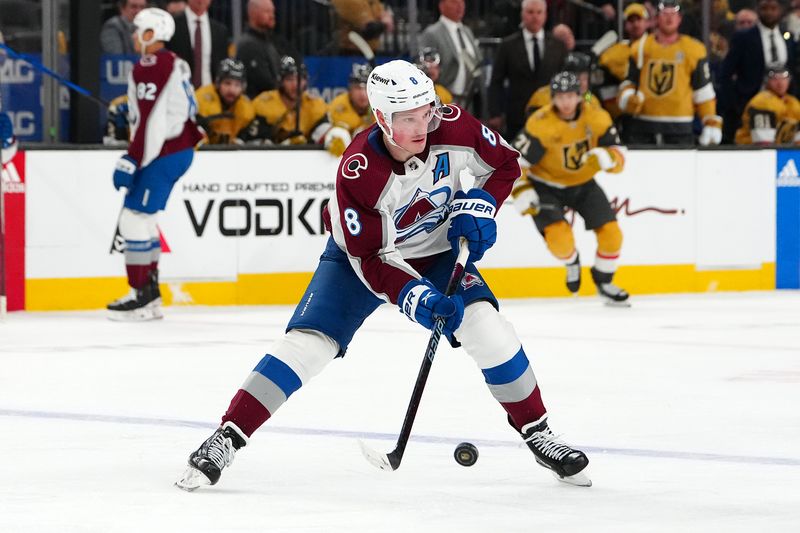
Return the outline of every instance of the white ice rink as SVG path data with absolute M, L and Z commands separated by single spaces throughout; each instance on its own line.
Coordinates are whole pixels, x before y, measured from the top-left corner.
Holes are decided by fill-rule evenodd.
M 361 437 L 385 452 L 393 448 L 429 335 L 387 305 L 370 318 L 344 357 L 296 394 L 252 439 L 215 487 L 189 494 L 172 487 L 190 453 L 209 435 L 241 383 L 282 330 L 291 308 L 167 308 L 165 321 L 139 324 L 112 323 L 101 312 L 13 313 L 0 326 L 0 532 L 106 533 L 318 531 L 509 532 L 596 531 L 799 532 L 800 522 L 800 292 L 783 292 L 636 297 L 632 309 L 608 309 L 592 298 L 506 301 L 502 309 L 515 325 L 533 362 L 554 431 L 589 455 L 592 489 L 558 484 L 519 443 L 468 356 L 441 344 L 401 468 L 392 474 L 374 469 L 362 456 L 356 441 Z M 481 451 L 477 465 L 466 469 L 453 461 L 454 446 L 461 441 L 473 441 Z

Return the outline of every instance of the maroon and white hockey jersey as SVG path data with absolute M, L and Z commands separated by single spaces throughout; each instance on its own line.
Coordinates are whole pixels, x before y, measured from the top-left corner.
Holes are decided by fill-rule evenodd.
M 483 125 L 468 113 L 455 105 L 443 106 L 443 119 L 438 129 L 428 135 L 426 150 L 403 163 L 393 160 L 384 145 L 381 130 L 376 126 L 358 135 L 343 154 L 337 176 L 335 193 L 328 206 L 333 237 L 338 245 L 348 256 L 353 269 L 368 288 L 380 298 L 396 303 L 398 294 L 407 282 L 420 277 L 415 267 L 425 263 L 424 259 L 451 249 L 447 237 L 449 203 L 460 188 L 462 170 L 475 178 L 474 187 L 482 188 L 494 197 L 498 208 L 510 193 L 513 183 L 521 174 L 517 159 L 519 154 L 505 142 L 499 134 Z
M 187 63 L 167 49 L 162 49 L 154 54 L 144 56 L 136 64 L 129 75 L 128 91 L 129 118 L 131 134 L 131 143 L 127 152 L 138 164 L 141 169 L 158 157 L 167 155 L 193 147 L 203 138 L 203 133 L 194 122 L 197 106 L 191 82 L 191 72 Z

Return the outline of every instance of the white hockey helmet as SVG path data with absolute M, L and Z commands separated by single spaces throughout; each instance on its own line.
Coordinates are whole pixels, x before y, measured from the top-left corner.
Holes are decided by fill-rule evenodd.
M 167 11 L 157 8 L 145 8 L 138 13 L 134 18 L 133 23 L 136 28 L 136 35 L 143 48 L 158 41 L 162 41 L 166 42 L 171 39 L 175 31 L 175 23 L 173 17 Z M 143 40 L 143 35 L 148 30 L 153 30 L 153 37 L 148 41 Z
M 392 127 L 392 115 L 398 112 L 411 110 L 427 104 L 433 105 L 433 117 L 428 126 L 429 133 L 438 128 L 441 120 L 441 104 L 435 92 L 433 81 L 415 65 L 402 60 L 395 60 L 375 67 L 370 73 L 367 85 L 367 94 L 370 104 L 379 126 L 391 141 L 393 136 Z M 378 112 L 383 116 L 384 125 L 378 117 Z

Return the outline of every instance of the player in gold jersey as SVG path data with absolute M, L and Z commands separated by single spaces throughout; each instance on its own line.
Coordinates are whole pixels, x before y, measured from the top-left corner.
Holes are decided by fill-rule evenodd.
M 747 104 L 742 117 L 742 127 L 737 130 L 735 138 L 736 144 L 744 145 L 753 144 L 799 144 L 798 121 L 800 121 L 800 101 L 792 95 L 787 94 L 791 81 L 790 71 L 784 65 L 774 65 L 768 67 L 764 89 L 753 97 Z
M 340 133 L 341 128 L 332 128 L 328 120 L 327 106 L 323 99 L 313 97 L 306 91 L 307 83 L 307 72 L 304 64 L 298 65 L 291 56 L 284 56 L 281 61 L 279 89 L 262 92 L 254 100 L 256 118 L 248 129 L 247 136 L 248 141 L 252 141 L 273 144 L 293 145 L 306 144 L 322 144 L 328 149 Z
M 592 57 L 585 53 L 579 52 L 569 52 L 566 57 L 563 66 L 564 71 L 574 72 L 578 78 L 581 84 L 581 93 L 584 103 L 591 107 L 601 108 L 601 104 L 599 100 L 591 91 L 591 79 L 593 67 L 592 62 Z M 538 89 L 533 93 L 526 106 L 526 115 L 530 115 L 538 109 L 551 103 L 551 89 L 549 85 L 544 85 Z
M 581 266 L 572 231 L 564 216 L 564 210 L 571 207 L 584 219 L 586 229 L 595 231 L 597 239 L 597 253 L 591 273 L 599 294 L 609 305 L 627 306 L 629 294 L 612 283 L 622 243 L 622 234 L 606 195 L 594 178 L 599 171 L 618 173 L 624 168 L 624 157 L 620 148 L 618 135 L 609 115 L 604 109 L 591 107 L 581 101 L 581 85 L 573 72 L 560 72 L 554 77 L 550 85 L 553 103 L 542 108 L 529 117 L 522 132 L 514 140 L 513 145 L 521 154 L 520 161 L 523 171 L 512 192 L 515 206 L 522 215 L 531 214 L 551 253 L 566 265 L 567 271 L 566 285 L 570 292 L 577 293 L 581 282 Z
M 244 64 L 237 59 L 226 58 L 220 62 L 220 66 L 215 83 L 200 87 L 195 92 L 198 107 L 197 120 L 206 132 L 209 144 L 229 144 L 242 143 L 241 135 L 254 119 L 255 113 L 253 105 L 249 98 L 244 94 L 246 87 L 246 77 Z
M 354 63 L 348 81 L 348 90 L 334 98 L 328 106 L 328 118 L 333 128 L 341 129 L 338 136 L 332 140 L 328 150 L 337 157 L 341 155 L 354 136 L 374 124 L 375 120 L 367 97 L 366 85 L 370 71 L 369 65 Z
M 623 133 L 627 143 L 644 144 L 695 144 L 692 126 L 695 115 L 699 116 L 704 127 L 698 141 L 701 145 L 720 144 L 722 120 L 716 113 L 716 97 L 711 80 L 706 49 L 702 42 L 677 32 L 682 18 L 677 0 L 661 0 L 658 6 L 655 32 L 631 44 L 628 78 L 620 85 L 618 104 L 623 113 L 633 115 L 629 125 Z
M 627 77 L 630 58 L 630 43 L 643 37 L 647 30 L 649 19 L 648 10 L 640 3 L 631 3 L 624 9 L 624 29 L 628 39 L 616 43 L 599 53 L 597 91 L 603 106 L 615 121 L 622 115 L 617 102 L 617 97 L 619 90 L 619 86 Z

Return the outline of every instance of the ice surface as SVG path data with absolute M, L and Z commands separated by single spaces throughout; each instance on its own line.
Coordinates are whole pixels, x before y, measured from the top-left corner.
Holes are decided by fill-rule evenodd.
M 516 327 L 536 372 L 554 431 L 589 455 L 592 489 L 558 484 L 511 431 L 470 357 L 441 343 L 402 466 L 393 474 L 375 469 L 360 455 L 358 438 L 385 452 L 393 448 L 429 335 L 387 305 L 378 310 L 358 333 L 348 353 L 293 396 L 238 455 L 217 486 L 189 494 L 173 488 L 188 455 L 211 433 L 239 385 L 281 332 L 292 311 L 288 307 L 167 308 L 165 321 L 135 324 L 109 322 L 101 312 L 11 313 L 0 330 L 0 532 L 117 532 L 412 531 L 416 532 L 599 531 L 800 531 L 800 305 L 800 292 L 770 292 L 634 297 L 632 309 L 609 309 L 593 298 L 505 301 L 502 310 Z M 477 465 L 464 469 L 452 459 L 456 443 L 471 441 L 481 450 Z

